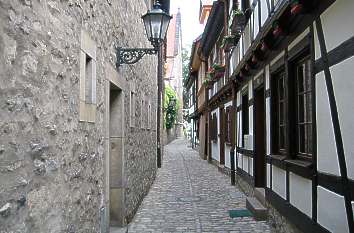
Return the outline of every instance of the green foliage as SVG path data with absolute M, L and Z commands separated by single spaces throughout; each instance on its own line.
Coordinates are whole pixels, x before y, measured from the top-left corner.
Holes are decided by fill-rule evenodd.
M 189 53 L 190 48 L 183 48 L 182 51 L 182 66 L 183 82 L 184 84 L 187 82 L 189 75 L 189 71 L 190 55 L 190 51 Z M 187 91 L 184 87 L 183 92 L 183 107 L 184 109 L 188 108 L 189 96 Z
M 173 126 L 177 118 L 178 110 L 179 106 L 179 102 L 177 98 L 176 92 L 168 85 L 166 85 L 165 88 L 164 98 L 164 102 L 163 105 L 165 114 L 164 119 L 164 121 L 166 129 L 171 129 Z

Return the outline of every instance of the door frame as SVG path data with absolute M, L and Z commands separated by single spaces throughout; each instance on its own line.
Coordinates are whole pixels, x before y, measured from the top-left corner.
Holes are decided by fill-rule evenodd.
M 255 88 L 253 92 L 254 104 L 253 116 L 254 134 L 254 158 L 253 162 L 254 172 L 254 187 L 266 188 L 266 103 L 265 88 L 264 84 L 261 84 Z M 259 123 L 257 123 L 258 117 L 261 117 L 262 124 L 259 130 Z M 261 104 L 263 111 L 262 113 L 259 113 L 258 105 Z M 259 92 L 263 92 L 261 94 L 262 98 L 261 99 L 262 103 L 260 103 L 258 98 L 259 96 Z M 259 152 L 260 148 L 259 143 L 263 144 L 261 148 L 262 152 Z M 262 139 L 258 139 L 260 132 Z M 262 153 L 261 155 L 258 153 Z M 261 114 L 261 116 L 258 115 Z

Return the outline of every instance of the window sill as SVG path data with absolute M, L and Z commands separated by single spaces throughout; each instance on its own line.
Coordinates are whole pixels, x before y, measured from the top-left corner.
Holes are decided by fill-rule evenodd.
M 267 161 L 272 164 L 284 170 L 286 170 L 302 177 L 308 179 L 312 179 L 313 173 L 313 163 L 305 160 L 297 159 L 288 159 L 287 156 L 283 155 L 269 155 L 271 156 L 267 156 Z

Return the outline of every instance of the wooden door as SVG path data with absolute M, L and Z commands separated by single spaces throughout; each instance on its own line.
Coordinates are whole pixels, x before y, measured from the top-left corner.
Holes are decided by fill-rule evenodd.
M 255 170 L 254 168 L 255 176 L 255 187 L 265 187 L 266 181 L 266 170 L 265 147 L 265 103 L 264 90 L 263 86 L 255 90 L 255 148 Z
M 224 107 L 220 107 L 219 110 L 219 123 L 220 135 L 219 133 L 220 139 L 220 159 L 220 164 L 223 165 L 225 164 L 225 114 Z

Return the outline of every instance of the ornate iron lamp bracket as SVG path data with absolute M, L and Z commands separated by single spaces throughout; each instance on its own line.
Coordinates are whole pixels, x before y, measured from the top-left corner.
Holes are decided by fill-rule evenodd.
M 157 48 L 124 48 L 118 47 L 117 50 L 117 65 L 116 63 L 117 69 L 120 65 L 125 64 L 134 64 L 136 63 L 142 58 L 146 55 L 153 55 L 157 54 L 158 50 Z

